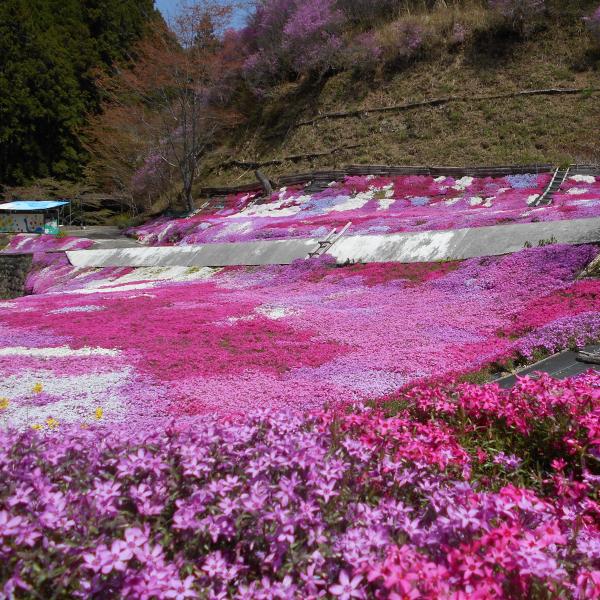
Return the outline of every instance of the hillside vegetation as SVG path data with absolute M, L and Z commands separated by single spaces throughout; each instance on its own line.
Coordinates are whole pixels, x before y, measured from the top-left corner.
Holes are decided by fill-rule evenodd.
M 600 157 L 597 133 L 600 120 L 600 93 L 593 89 L 600 87 L 599 54 L 582 18 L 588 7 L 574 3 L 532 23 L 532 30 L 521 33 L 505 25 L 492 11 L 474 6 L 449 8 L 445 6 L 409 14 L 405 18 L 424 33 L 425 42 L 413 56 L 393 65 L 381 59 L 366 71 L 359 64 L 320 78 L 303 78 L 274 85 L 250 114 L 248 122 L 204 164 L 204 185 L 225 185 L 253 179 L 252 168 L 228 164 L 232 160 L 260 163 L 283 159 L 282 163 L 264 166 L 271 177 L 286 173 L 332 168 L 349 163 L 443 165 L 566 163 L 597 163 Z M 318 120 L 314 123 L 302 124 L 325 113 L 372 109 L 453 96 L 468 98 L 439 105 Z M 577 88 L 585 91 L 570 95 L 537 95 L 477 101 L 478 96 L 508 94 L 520 90 Z M 323 154 L 313 158 L 285 160 L 288 156 Z M 389 24 L 375 31 L 381 38 L 386 34 Z M 451 37 L 460 25 L 461 39 Z
M 6 39 L 12 40 L 6 70 L 19 84 L 4 95 L 0 108 L 7 117 L 0 132 L 3 183 L 28 185 L 38 177 L 37 189 L 60 189 L 38 178 L 55 177 L 126 202 L 133 215 L 168 208 L 192 210 L 203 187 L 241 184 L 254 180 L 254 168 L 261 167 L 272 180 L 285 173 L 334 168 L 344 164 L 465 165 L 597 163 L 600 157 L 596 136 L 600 117 L 600 8 L 597 0 L 316 0 L 251 0 L 244 27 L 232 29 L 240 5 L 226 0 L 198 0 L 187 5 L 168 30 L 161 19 L 153 20 L 151 0 L 146 0 L 129 14 L 124 4 L 93 9 L 81 0 L 72 0 L 53 12 L 53 0 L 29 0 L 23 6 L 11 0 L 4 6 Z M 6 198 L 27 193 L 22 186 L 4 194 Z M 559 90 L 555 93 L 512 94 L 537 90 Z M 69 44 L 58 46 L 72 31 L 77 34 Z M 353 114 L 326 118 L 328 112 Z M 44 33 L 40 28 L 44 22 L 52 24 Z M 0 76 L 0 90 L 9 80 Z

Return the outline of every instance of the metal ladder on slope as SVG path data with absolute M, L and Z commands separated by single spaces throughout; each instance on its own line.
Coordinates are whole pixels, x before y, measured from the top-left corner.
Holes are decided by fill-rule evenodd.
M 552 202 L 553 195 L 558 192 L 568 176 L 571 167 L 563 168 L 558 167 L 555 171 L 551 180 L 548 186 L 540 196 L 533 204 L 533 206 L 548 205 Z
M 352 224 L 352 222 L 348 222 L 337 235 L 335 227 L 324 239 L 319 241 L 317 246 L 314 250 L 309 253 L 307 258 L 314 258 L 318 257 L 322 255 L 326 252 L 345 234 Z

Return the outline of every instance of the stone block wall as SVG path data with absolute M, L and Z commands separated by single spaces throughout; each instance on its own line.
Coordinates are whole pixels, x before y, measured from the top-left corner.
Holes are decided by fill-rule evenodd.
M 0 299 L 9 299 L 18 297 L 24 294 L 25 281 L 32 264 L 32 254 L 0 254 Z

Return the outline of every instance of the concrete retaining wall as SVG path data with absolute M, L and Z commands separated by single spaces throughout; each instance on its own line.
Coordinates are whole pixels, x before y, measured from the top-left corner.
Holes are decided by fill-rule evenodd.
M 67 256 L 72 265 L 79 267 L 119 267 L 126 266 L 133 267 L 208 266 L 215 267 L 235 265 L 252 265 L 289 264 L 295 260 L 305 258 L 317 245 L 317 239 L 296 239 L 241 243 L 222 243 L 191 246 L 124 248 L 97 250 L 68 251 Z
M 31 267 L 32 259 L 32 254 L 0 254 L 0 298 L 5 299 L 15 298 L 23 295 L 25 282 L 28 273 Z
M 578 244 L 600 242 L 600 218 L 588 219 L 507 225 L 446 231 L 435 231 L 378 235 L 347 236 L 342 238 L 327 252 L 339 262 L 401 262 L 405 263 L 456 260 L 484 256 L 492 256 L 516 252 L 528 245 L 536 246 L 541 242 L 554 242 L 570 244 Z M 125 266 L 135 267 L 156 266 L 207 266 L 288 264 L 295 260 L 305 258 L 317 245 L 316 239 L 292 239 L 285 240 L 191 246 L 124 248 L 101 250 L 68 251 L 67 255 L 73 265 L 79 267 L 102 267 Z
M 566 244 L 579 244 L 600 242 L 600 218 L 519 224 L 446 231 L 433 231 L 417 233 L 404 233 L 385 235 L 350 236 L 340 239 L 329 252 L 340 264 L 347 261 L 364 262 L 429 262 L 443 260 L 459 260 L 476 257 L 501 255 L 516 252 L 528 245 L 537 246 L 541 242 L 553 241 Z

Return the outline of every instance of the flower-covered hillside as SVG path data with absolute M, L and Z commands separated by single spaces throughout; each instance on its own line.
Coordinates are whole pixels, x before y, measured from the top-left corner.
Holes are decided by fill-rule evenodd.
M 36 255 L 57 251 L 76 250 L 88 249 L 93 245 L 93 241 L 85 238 L 69 237 L 60 237 L 52 235 L 41 235 L 20 234 L 12 236 L 7 247 L 2 250 L 3 253 L 32 253 Z
M 256 409 L 303 411 L 342 401 L 360 401 L 383 397 L 412 382 L 458 372 L 468 372 L 519 353 L 530 356 L 538 348 L 554 349 L 600 337 L 600 281 L 574 281 L 577 274 L 598 252 L 594 246 L 555 246 L 526 250 L 511 256 L 422 265 L 376 264 L 339 267 L 325 260 L 301 261 L 290 266 L 166 271 L 121 269 L 75 271 L 66 265 L 50 265 L 31 275 L 45 293 L 2 303 L 0 318 L 0 395 L 9 401 L 0 418 L 5 423 L 22 426 L 47 420 L 74 421 L 92 416 L 94 407 L 102 407 L 107 418 L 135 423 L 170 417 L 185 418 L 208 414 L 243 415 Z M 59 275 L 70 279 L 62 284 Z
M 590 217 L 597 216 L 597 203 L 600 197 L 600 177 L 595 177 L 591 175 L 573 175 L 566 180 L 561 187 L 560 191 L 554 195 L 554 201 L 559 205 L 563 207 L 563 213 L 577 215 L 569 218 Z
M 340 414 L 325 412 L 305 419 L 289 414 L 254 415 L 241 425 L 205 419 L 190 427 L 129 431 L 116 427 L 86 429 L 53 425 L 52 431 L 0 432 L 0 596 L 12 598 L 38 597 L 164 599 L 354 599 L 421 598 L 431 600 L 556 598 L 593 599 L 600 598 L 600 529 L 598 496 L 600 444 L 600 376 L 590 374 L 574 381 L 523 380 L 509 393 L 492 386 L 452 385 L 421 387 L 396 400 L 404 408 L 391 417 L 376 409 Z
M 334 227 L 341 228 L 348 222 L 352 223 L 349 234 L 382 234 L 409 231 L 441 230 L 489 226 L 500 224 L 584 218 L 600 216 L 600 177 L 574 175 L 566 183 L 564 190 L 549 206 L 531 206 L 549 182 L 550 174 L 506 176 L 502 178 L 440 177 L 435 179 L 423 176 L 385 177 L 348 177 L 344 182 L 331 184 L 327 190 L 308 195 L 297 189 L 281 189 L 267 202 L 252 203 L 255 195 L 245 194 L 228 198 L 225 208 L 211 213 L 201 213 L 191 217 L 176 220 L 161 218 L 129 231 L 145 244 L 192 244 L 300 237 L 324 238 Z

